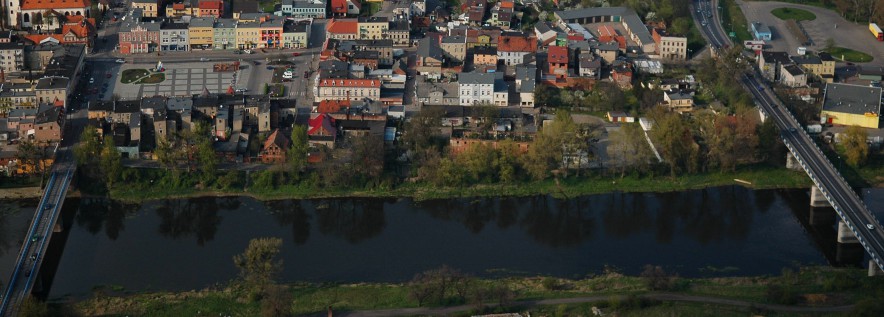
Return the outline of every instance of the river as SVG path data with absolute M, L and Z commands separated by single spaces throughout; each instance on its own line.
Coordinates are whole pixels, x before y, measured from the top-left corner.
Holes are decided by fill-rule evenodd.
M 231 257 L 242 252 L 252 237 L 278 237 L 284 239 L 281 256 L 285 264 L 280 281 L 349 282 L 405 282 L 416 273 L 445 264 L 479 276 L 534 275 L 540 274 L 574 278 L 600 273 L 607 267 L 636 275 L 644 264 L 660 265 L 685 277 L 779 274 L 782 268 L 803 264 L 864 265 L 862 248 L 839 249 L 834 240 L 834 212 L 829 209 L 815 209 L 815 225 L 809 224 L 808 190 L 751 190 L 736 186 L 670 193 L 610 193 L 563 200 L 547 197 L 453 199 L 415 202 L 409 199 L 347 199 L 260 201 L 244 197 L 204 198 L 153 201 L 138 205 L 91 199 L 68 199 L 65 205 L 67 230 L 55 259 L 48 263 L 55 271 L 49 298 L 88 296 L 96 285 L 116 286 L 128 290 L 191 290 L 224 283 L 237 276 Z M 35 201 L 7 202 L 0 203 L 0 279 L 6 280 L 28 222 Z M 879 212 L 884 206 L 884 190 L 864 190 L 868 205 Z

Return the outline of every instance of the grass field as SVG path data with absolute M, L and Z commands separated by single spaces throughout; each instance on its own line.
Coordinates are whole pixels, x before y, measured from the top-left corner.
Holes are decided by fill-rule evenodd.
M 846 48 L 840 47 L 834 47 L 827 51 L 829 53 L 836 59 L 842 60 L 848 62 L 861 63 L 870 62 L 874 59 L 872 56 L 866 53 Z
M 145 69 L 128 69 L 123 71 L 120 78 L 122 83 L 126 84 L 133 83 L 143 77 L 148 75 L 149 71 Z
M 798 21 L 812 21 L 816 19 L 816 15 L 811 12 L 805 10 L 793 8 L 778 8 L 771 11 L 773 15 L 782 20 L 787 20 L 792 19 Z
M 736 40 L 740 43 L 746 40 L 752 40 L 752 37 L 748 30 L 748 24 L 745 17 L 740 8 L 736 3 L 735 0 L 724 0 L 720 2 L 721 10 L 721 17 L 724 29 L 728 32 L 735 32 Z
M 162 82 L 165 80 L 165 74 L 161 73 L 155 73 L 141 79 L 138 83 L 145 84 L 154 84 Z

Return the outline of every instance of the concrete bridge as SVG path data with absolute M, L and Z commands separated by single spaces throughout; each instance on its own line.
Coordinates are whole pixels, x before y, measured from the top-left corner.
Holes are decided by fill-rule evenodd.
M 49 176 L 47 184 L 23 242 L 14 269 L 2 296 L 0 303 L 0 316 L 18 316 L 17 311 L 23 300 L 29 296 L 36 283 L 40 281 L 40 269 L 47 249 L 53 233 L 61 230 L 56 225 L 67 191 L 75 172 L 76 166 L 70 147 L 56 149 L 56 159 Z

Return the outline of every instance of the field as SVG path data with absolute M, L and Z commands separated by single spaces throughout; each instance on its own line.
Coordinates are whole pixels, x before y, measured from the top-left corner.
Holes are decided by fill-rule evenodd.
M 834 57 L 834 58 L 848 62 L 860 63 L 869 62 L 873 60 L 872 56 L 866 53 L 846 48 L 840 47 L 833 47 L 826 51 Z

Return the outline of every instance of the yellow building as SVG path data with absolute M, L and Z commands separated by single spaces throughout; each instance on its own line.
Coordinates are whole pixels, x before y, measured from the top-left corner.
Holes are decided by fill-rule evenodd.
M 813 56 L 809 55 L 805 56 L 793 56 L 792 60 L 802 68 L 806 72 L 817 76 L 821 78 L 823 82 L 829 83 L 833 82 L 835 73 L 835 60 L 827 53 L 820 53 L 819 56 Z
M 260 23 L 256 22 L 241 22 L 237 24 L 236 33 L 236 47 L 239 49 L 248 49 L 257 48 L 261 41 L 261 32 Z
M 142 17 L 158 17 L 158 8 L 156 0 L 132 0 L 132 8 L 134 9 L 139 8 L 137 9 L 142 9 Z
M 173 3 L 175 4 L 170 4 L 166 6 L 165 11 L 166 17 L 172 17 L 193 16 L 197 16 L 200 9 L 192 7 L 189 3 Z
M 829 83 L 826 87 L 821 114 L 822 121 L 829 124 L 842 125 L 848 126 L 853 125 L 868 128 L 878 129 L 880 125 L 880 116 L 882 89 L 877 87 L 871 87 L 860 85 L 856 85 L 833 83 Z
M 211 49 L 213 45 L 214 29 L 213 31 L 214 19 L 210 17 L 208 18 L 192 18 L 188 26 L 189 43 L 191 47 L 191 50 Z
M 385 34 L 389 28 L 389 20 L 385 17 L 360 17 L 358 21 L 359 39 L 369 40 L 386 39 Z

